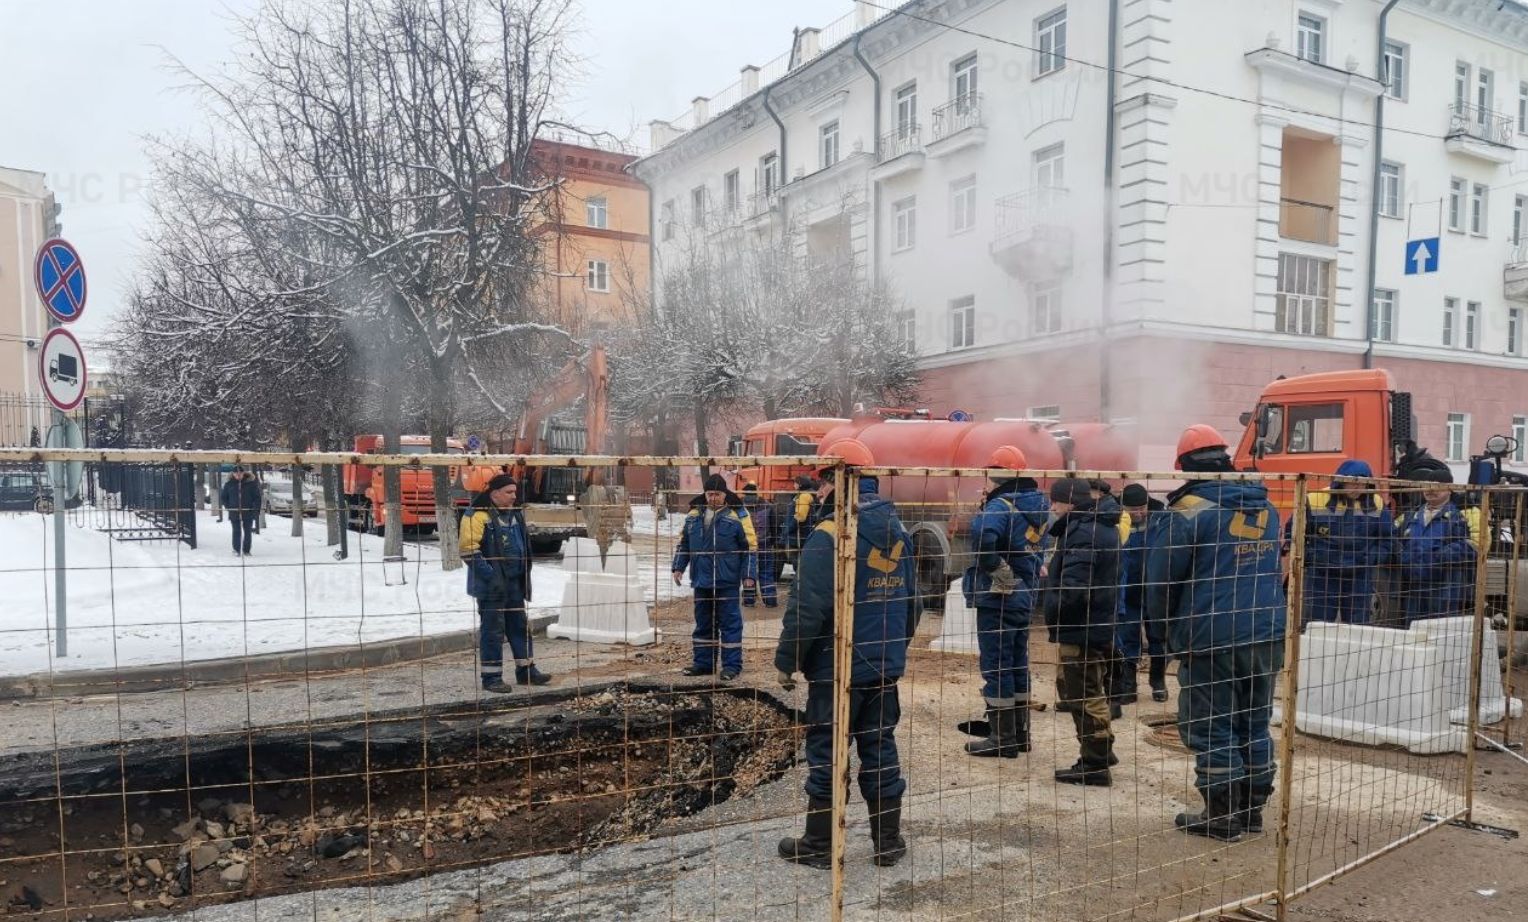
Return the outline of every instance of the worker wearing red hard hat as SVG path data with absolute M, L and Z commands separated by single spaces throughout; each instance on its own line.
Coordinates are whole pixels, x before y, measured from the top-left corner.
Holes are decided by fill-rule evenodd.
M 986 721 L 963 724 L 961 728 L 986 729 L 986 737 L 967 743 L 964 750 L 973 756 L 1012 758 L 1030 750 L 1029 718 L 1030 674 L 1027 643 L 1036 586 L 1042 561 L 1042 549 L 1050 505 L 1034 479 L 1020 475 L 1030 464 L 1019 448 L 1007 444 L 994 450 L 988 460 L 989 478 L 994 482 L 969 530 L 974 563 L 963 573 L 962 590 L 968 604 L 975 608 Z
M 856 525 L 852 666 L 850 675 L 848 728 L 834 727 L 834 670 L 836 522 L 830 512 L 815 528 L 799 556 L 799 570 L 785 608 L 782 632 L 775 656 L 781 687 L 793 690 L 797 671 L 807 678 L 806 743 L 808 811 L 804 836 L 781 839 L 777 853 L 786 860 L 820 869 L 828 869 L 831 837 L 832 755 L 835 732 L 852 736 L 859 756 L 859 789 L 867 804 L 876 866 L 893 866 L 907 851 L 900 832 L 901 803 L 905 789 L 894 732 L 901 716 L 898 682 L 905 670 L 907 645 L 916 627 L 917 598 L 912 543 L 891 502 L 876 495 L 878 484 L 874 477 L 859 477 Z M 836 462 L 823 468 L 821 474 L 831 475 L 837 462 L 861 467 L 874 464 L 868 448 L 854 439 L 823 447 L 822 454 Z M 831 509 L 832 493 L 824 495 L 824 504 Z
M 1227 479 L 1195 479 L 1192 475 L 1233 471 L 1226 440 L 1211 426 L 1200 424 L 1185 429 L 1178 443 L 1177 466 L 1189 479 L 1168 497 L 1168 508 L 1148 537 L 1145 601 L 1145 619 L 1166 624 L 1170 650 L 1179 659 L 1179 733 L 1186 746 L 1195 753 L 1196 785 L 1206 805 L 1201 812 L 1178 814 L 1176 824 L 1186 832 L 1230 842 L 1262 829 L 1261 808 L 1271 794 L 1276 771 L 1273 744 L 1268 732 L 1274 687 L 1282 664 L 1286 613 L 1280 561 L 1280 519 L 1262 484 Z

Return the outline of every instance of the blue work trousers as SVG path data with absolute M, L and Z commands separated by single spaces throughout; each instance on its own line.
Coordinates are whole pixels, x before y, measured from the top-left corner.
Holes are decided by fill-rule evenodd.
M 1195 754 L 1196 785 L 1200 790 L 1227 784 L 1248 784 L 1255 796 L 1270 793 L 1276 769 L 1274 745 L 1269 733 L 1272 701 L 1284 655 L 1283 640 L 1236 645 L 1213 652 L 1181 655 L 1178 676 L 1180 687 L 1178 724 L 1181 741 Z
M 1005 597 L 983 592 L 976 608 L 980 671 L 984 681 L 982 694 L 988 701 L 1009 704 L 1028 702 L 1030 694 L 1030 677 L 1028 642 L 1031 612 L 1028 602 L 1028 590 L 1019 589 Z M 987 599 L 999 600 L 997 604 L 985 604 Z M 1017 597 L 1022 593 L 1026 598 L 1021 602 Z
M 897 746 L 894 733 L 900 718 L 900 704 L 897 680 L 870 685 L 851 685 L 849 692 L 849 725 L 846 730 L 856 747 L 859 760 L 858 784 L 862 796 L 869 805 L 885 798 L 902 797 L 907 785 L 901 774 Z M 808 685 L 805 744 L 808 769 L 805 791 L 812 798 L 832 797 L 832 768 L 834 695 L 832 681 L 810 681 Z
M 524 600 L 517 595 L 509 599 L 478 600 L 478 609 L 480 620 L 480 672 L 484 675 L 501 675 L 503 670 L 503 646 L 507 639 L 516 663 L 528 665 L 533 660 L 533 644 Z
M 740 605 L 740 586 L 725 586 L 721 587 L 694 589 L 694 605 L 695 627 L 693 634 L 693 666 L 706 673 L 714 670 L 718 648 L 720 648 L 722 669 L 740 671 L 743 665 L 742 646 L 743 621 Z

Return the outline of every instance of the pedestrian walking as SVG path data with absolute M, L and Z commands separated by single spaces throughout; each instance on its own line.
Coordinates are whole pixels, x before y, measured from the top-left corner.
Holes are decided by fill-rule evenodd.
M 251 556 L 252 533 L 256 530 L 262 499 L 262 488 L 254 474 L 241 466 L 235 466 L 229 478 L 219 490 L 219 500 L 231 524 L 233 553 L 237 556 Z
M 907 645 L 916 628 L 917 608 L 912 543 L 891 502 L 878 496 L 876 478 L 860 477 L 857 508 L 850 511 L 856 519 L 852 665 L 850 675 L 848 727 L 834 727 L 834 669 L 836 522 L 827 514 L 815 528 L 802 551 L 799 570 L 785 608 L 783 628 L 774 659 L 781 686 L 788 691 L 795 687 L 795 675 L 800 672 L 807 680 L 806 739 L 808 813 L 803 836 L 781 839 L 777 852 L 785 860 L 821 869 L 829 868 L 832 819 L 832 755 L 835 732 L 851 737 L 859 755 L 858 787 L 867 805 L 876 866 L 894 866 L 907 851 L 900 832 L 901 804 L 907 785 L 901 773 L 895 733 L 900 717 L 898 681 L 905 671 Z M 869 450 L 856 440 L 844 440 L 824 451 L 851 465 L 863 467 L 873 463 Z
M 743 488 L 742 502 L 752 521 L 755 536 L 758 542 L 757 559 L 757 577 L 755 586 L 744 586 L 742 605 L 752 608 L 761 596 L 765 608 L 778 608 L 777 587 L 775 577 L 776 566 L 775 549 L 776 539 L 773 527 L 773 510 L 768 502 L 762 501 L 755 483 L 746 483 Z
M 1149 683 L 1153 702 L 1165 702 L 1169 697 L 1165 681 L 1167 659 L 1165 626 L 1161 621 L 1145 619 L 1144 610 L 1146 551 L 1149 531 L 1166 505 L 1151 496 L 1142 484 L 1131 483 L 1125 486 L 1121 495 L 1130 530 L 1119 552 L 1121 579 L 1116 632 L 1116 648 L 1119 655 L 1118 667 L 1114 671 L 1111 693 L 1114 703 L 1123 706 L 1138 701 L 1137 681 L 1140 658 L 1144 649 L 1149 661 Z
M 1375 577 L 1379 568 L 1390 563 L 1394 554 L 1394 522 L 1375 490 L 1370 466 L 1359 458 L 1342 461 L 1328 491 L 1311 491 L 1307 497 L 1302 619 L 1305 624 L 1312 621 L 1369 624 L 1374 599 Z M 1285 525 L 1285 544 L 1292 538 L 1293 520 Z
M 1051 641 L 1059 645 L 1061 698 L 1072 705 L 1071 715 L 1080 746 L 1080 757 L 1071 767 L 1055 771 L 1057 783 L 1108 787 L 1112 782 L 1110 767 L 1114 762 L 1108 680 L 1113 651 L 1119 580 L 1119 525 L 1122 509 L 1108 494 L 1096 500 L 1086 480 L 1066 478 L 1051 484 L 1050 505 L 1057 517 L 1049 532 L 1055 546 L 1042 585 L 1041 602 Z
M 1401 607 L 1407 622 L 1431 618 L 1469 615 L 1473 613 L 1477 550 L 1469 518 L 1455 504 L 1451 487 L 1453 476 L 1446 470 L 1426 470 L 1412 475 L 1413 479 L 1431 483 L 1422 492 L 1422 503 L 1405 514 L 1396 527 L 1396 566 Z
M 705 493 L 693 499 L 682 527 L 680 540 L 671 568 L 675 584 L 679 586 L 688 568 L 694 593 L 694 627 L 691 665 L 682 671 L 687 677 L 714 674 L 720 648 L 721 680 L 728 683 L 738 677 L 743 669 L 742 644 L 743 619 L 740 606 L 742 590 L 753 586 L 756 572 L 758 543 L 751 518 L 742 501 L 719 474 L 712 474 L 704 481 Z
M 483 690 L 508 694 L 514 688 L 503 680 L 503 647 L 507 639 L 513 656 L 515 681 L 521 685 L 546 685 L 552 678 L 536 667 L 526 607 L 532 595 L 530 542 L 522 511 L 518 506 L 519 485 L 511 474 L 501 472 L 490 479 L 484 490 L 475 497 L 460 526 L 459 548 L 467 569 L 467 593 L 476 600 L 480 621 L 480 673 Z
M 1017 475 L 1029 466 L 1021 449 L 1004 445 L 993 452 L 987 464 L 993 484 L 970 528 L 970 543 L 975 562 L 964 572 L 962 590 L 968 604 L 975 608 L 981 674 L 986 715 L 985 737 L 965 744 L 965 751 L 973 756 L 1012 758 L 1030 750 L 1030 678 L 1028 636 L 1051 506 L 1034 479 Z
M 1149 534 L 1146 574 L 1146 620 L 1161 620 L 1167 625 L 1169 648 L 1179 661 L 1178 734 L 1195 756 L 1196 786 L 1205 804 L 1202 812 L 1178 814 L 1174 823 L 1185 832 L 1226 841 L 1239 840 L 1243 831 L 1262 832 L 1262 808 L 1271 793 L 1276 771 L 1273 744 L 1268 732 L 1274 688 L 1283 658 L 1286 604 L 1280 563 L 1279 518 L 1263 485 L 1244 481 L 1193 479 L 1194 474 L 1232 472 L 1226 440 L 1211 426 L 1199 424 L 1184 431 L 1177 446 L 1177 466 L 1189 480 L 1170 495 L 1161 525 Z

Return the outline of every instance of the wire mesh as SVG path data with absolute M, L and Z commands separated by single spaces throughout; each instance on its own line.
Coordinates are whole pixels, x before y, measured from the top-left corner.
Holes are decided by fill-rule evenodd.
M 1488 581 L 1487 559 L 1510 559 L 1514 495 L 1368 480 L 1349 485 L 1265 477 L 1037 473 L 1032 484 L 982 471 L 859 471 L 807 458 L 728 460 L 760 482 L 753 491 L 729 468 L 708 493 L 637 492 L 709 459 L 370 457 L 362 494 L 351 456 L 93 451 L 67 524 L 68 656 L 56 657 L 53 521 L 30 510 L 0 513 L 0 694 L 9 699 L 0 767 L 0 870 L 12 911 L 33 919 L 107 919 L 193 912 L 200 918 L 697 918 L 1182 919 L 1299 895 L 1469 810 L 1472 733 L 1512 713 L 1512 692 L 1501 683 L 1492 613 L 1510 610 L 1505 581 Z M 429 474 L 438 464 L 452 486 L 389 538 L 388 467 Z M 122 472 L 166 487 L 134 508 L 107 482 Z M 24 467 L 87 454 L 7 450 L 0 461 Z M 195 543 L 166 531 L 144 540 L 155 519 L 194 521 Z M 508 472 L 515 501 L 485 489 Z M 399 479 L 406 493 L 436 478 Z M 556 469 L 557 491 L 536 486 Z

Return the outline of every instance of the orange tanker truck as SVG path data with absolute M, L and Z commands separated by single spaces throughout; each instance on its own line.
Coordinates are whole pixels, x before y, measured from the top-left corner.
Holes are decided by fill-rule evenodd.
M 343 488 L 351 526 L 370 533 L 382 533 L 386 523 L 386 500 L 382 467 L 365 464 L 346 464 L 342 472 Z M 430 468 L 401 468 L 401 523 L 405 528 L 426 532 L 433 532 L 437 526 L 432 474 Z M 401 454 L 431 454 L 430 437 L 422 435 L 405 435 L 400 438 Z M 354 440 L 354 451 L 359 454 L 375 454 L 383 452 L 383 435 L 357 435 Z M 464 455 L 464 445 L 451 438 L 447 443 L 447 454 Z M 455 483 L 459 468 L 451 467 L 450 478 Z

